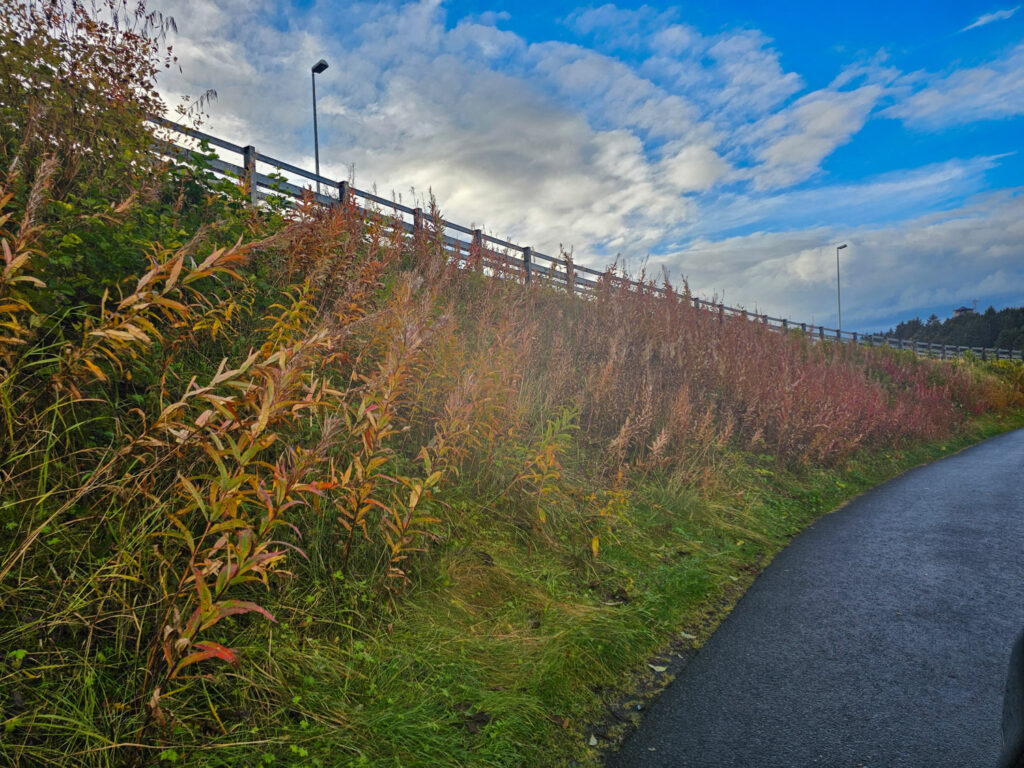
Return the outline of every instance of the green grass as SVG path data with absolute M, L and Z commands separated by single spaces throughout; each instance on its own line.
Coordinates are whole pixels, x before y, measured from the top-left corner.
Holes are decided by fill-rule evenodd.
M 623 702 L 635 703 L 668 681 L 646 665 L 663 650 L 700 646 L 773 556 L 809 523 L 862 492 L 913 467 L 950 454 L 977 441 L 1024 424 L 1024 413 L 977 420 L 957 439 L 873 455 L 860 455 L 840 468 L 791 471 L 777 467 L 770 457 L 729 453 L 718 467 L 722 481 L 702 495 L 666 477 L 649 477 L 634 489 L 628 524 L 618 525 L 596 561 L 579 554 L 579 542 L 553 528 L 544 541 L 529 548 L 526 535 L 509 535 L 507 526 L 490 525 L 486 509 L 476 509 L 451 533 L 439 557 L 407 599 L 398 601 L 385 618 L 363 623 L 359 606 L 366 585 L 344 583 L 285 592 L 276 610 L 282 625 L 274 628 L 270 644 L 246 649 L 253 676 L 272 675 L 253 689 L 281 691 L 279 699 L 259 701 L 273 727 L 245 734 L 248 741 L 274 744 L 187 755 L 186 764 L 332 766 L 499 766 L 596 764 L 616 736 L 615 722 L 626 717 Z M 242 733 L 214 736 L 210 744 L 242 740 Z M 602 733 L 598 750 L 587 745 L 593 732 Z

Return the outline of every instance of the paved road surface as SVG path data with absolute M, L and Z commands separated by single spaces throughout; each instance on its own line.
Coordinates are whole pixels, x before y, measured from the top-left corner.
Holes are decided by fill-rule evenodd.
M 794 540 L 763 573 L 703 649 L 651 708 L 640 728 L 609 761 L 610 768 L 673 766 L 768 768 L 797 766 L 955 768 L 990 768 L 998 758 L 1003 688 L 1011 645 L 1024 625 L 1024 430 L 1019 430 L 911 472 L 863 495 L 835 514 L 825 516 Z

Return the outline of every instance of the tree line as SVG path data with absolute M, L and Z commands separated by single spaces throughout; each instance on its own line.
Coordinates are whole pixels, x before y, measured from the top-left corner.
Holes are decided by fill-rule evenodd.
M 902 339 L 952 345 L 1009 349 L 1024 349 L 1024 307 L 1010 307 L 997 311 L 990 305 L 984 312 L 968 312 L 942 321 L 933 313 L 925 322 L 918 318 L 900 323 L 888 334 Z

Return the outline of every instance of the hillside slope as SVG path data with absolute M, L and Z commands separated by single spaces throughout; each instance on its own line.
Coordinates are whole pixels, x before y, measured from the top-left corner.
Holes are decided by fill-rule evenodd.
M 591 299 L 452 263 L 432 226 L 410 241 L 386 212 L 274 203 L 252 210 L 244 186 L 209 174 L 199 156 L 192 166 L 166 166 L 151 153 L 152 78 L 170 54 L 159 49 L 159 17 L 137 16 L 129 27 L 104 26 L 75 5 L 61 17 L 28 10 L 0 19 L 1 112 L 0 441 L 0 759 L 11 765 L 541 765 L 588 757 L 589 725 L 645 657 L 686 629 L 686 644 L 705 636 L 762 564 L 815 515 L 900 468 L 1010 425 L 1023 400 L 1022 365 L 928 361 L 892 350 L 837 346 L 696 310 L 685 296 L 622 288 L 611 273 Z

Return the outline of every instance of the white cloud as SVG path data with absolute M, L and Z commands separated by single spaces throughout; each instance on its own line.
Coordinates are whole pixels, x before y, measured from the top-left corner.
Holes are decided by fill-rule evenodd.
M 674 146 L 666 147 L 666 153 L 661 162 L 661 169 L 669 183 L 681 192 L 703 191 L 709 189 L 730 170 L 729 165 L 710 146 L 695 144 L 682 144 L 677 152 Z
M 1010 9 L 1001 10 L 986 14 L 979 17 L 971 24 L 959 31 L 963 32 L 995 22 L 1011 18 L 1020 8 L 1020 5 Z
M 699 108 L 684 97 L 660 87 L 617 59 L 567 43 L 548 42 L 530 46 L 528 60 L 530 77 L 554 95 L 559 102 L 571 105 L 585 114 L 593 125 L 623 127 L 635 130 L 645 139 L 697 137 L 706 143 L 714 132 L 713 126 L 702 119 Z
M 799 321 L 834 325 L 836 318 L 835 291 L 835 243 L 849 242 L 849 248 L 841 252 L 841 266 L 844 328 L 868 331 L 887 327 L 917 314 L 954 307 L 981 296 L 988 302 L 1014 302 L 1024 291 L 1024 193 L 1014 192 L 984 196 L 960 208 L 879 227 L 859 227 L 838 232 L 826 226 L 777 233 L 763 232 L 720 240 L 701 239 L 685 250 L 656 260 L 656 266 L 665 265 L 673 275 L 684 274 L 707 293 L 724 290 L 727 303 Z
M 692 236 L 708 236 L 714 233 L 753 228 L 802 229 L 826 221 L 837 227 L 851 227 L 859 224 L 896 221 L 912 217 L 922 210 L 934 210 L 954 205 L 965 196 L 984 190 L 984 173 L 998 165 L 999 157 L 979 157 L 966 160 L 955 159 L 918 168 L 888 172 L 859 183 L 835 183 L 825 186 L 775 191 L 769 194 L 750 192 L 736 192 L 718 195 L 713 199 L 699 204 L 695 223 L 688 233 Z
M 1024 43 L 1019 45 L 985 65 L 956 70 L 945 76 L 925 76 L 925 87 L 883 111 L 884 115 L 900 119 L 913 128 L 931 130 L 983 120 L 1002 119 L 1024 115 Z
M 770 46 L 770 41 L 759 32 L 746 31 L 742 33 L 720 36 L 709 48 L 708 53 L 717 64 L 723 76 L 723 87 L 715 92 L 715 103 L 718 109 L 735 111 L 739 105 L 744 108 L 747 114 L 769 111 L 797 92 L 803 85 L 801 78 L 794 73 L 784 73 L 777 54 Z
M 566 26 L 583 36 L 591 36 L 600 44 L 617 48 L 633 48 L 645 46 L 648 31 L 653 28 L 660 28 L 671 22 L 675 14 L 671 11 L 659 12 L 645 5 L 637 9 L 622 9 L 610 3 L 598 7 L 578 9 L 569 14 L 563 21 Z
M 740 31 L 705 37 L 688 27 L 675 25 L 661 30 L 650 36 L 651 55 L 640 64 L 638 73 L 674 93 L 685 94 L 703 109 L 708 118 L 723 128 L 761 117 L 785 102 L 804 86 L 798 74 L 783 71 L 778 55 L 766 37 L 755 31 Z
M 749 140 L 758 147 L 754 153 L 758 164 L 747 174 L 752 178 L 756 189 L 768 189 L 791 186 L 815 175 L 822 161 L 838 147 L 848 142 L 862 127 L 884 91 L 882 87 L 875 85 L 866 85 L 851 91 L 821 90 L 806 95 L 788 107 L 753 125 L 749 131 Z

